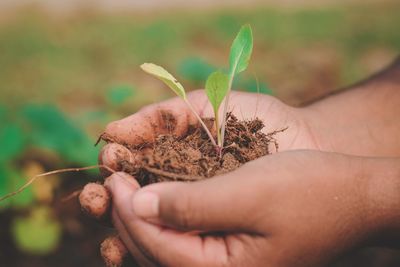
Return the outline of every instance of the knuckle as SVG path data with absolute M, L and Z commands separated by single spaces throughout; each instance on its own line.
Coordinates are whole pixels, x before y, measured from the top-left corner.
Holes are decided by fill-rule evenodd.
M 118 127 L 119 123 L 118 121 L 115 121 L 108 123 L 105 128 L 105 134 L 112 135 L 113 135 L 113 134 Z

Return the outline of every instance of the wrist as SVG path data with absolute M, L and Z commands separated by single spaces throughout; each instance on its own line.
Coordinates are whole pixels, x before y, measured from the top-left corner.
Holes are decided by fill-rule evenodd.
M 366 181 L 362 204 L 365 215 L 369 241 L 376 245 L 399 245 L 400 241 L 400 158 L 362 158 L 362 166 L 365 166 L 362 172 L 366 176 Z
M 396 157 L 400 156 L 400 142 L 398 137 L 400 134 L 400 122 L 394 114 L 398 114 L 400 110 L 399 102 L 400 98 L 399 82 L 394 84 L 383 82 L 378 79 L 362 84 L 356 86 L 350 90 L 346 90 L 342 93 L 336 94 L 330 96 L 300 109 L 300 111 L 307 122 L 316 139 L 320 140 L 323 150 L 362 156 L 367 156 Z

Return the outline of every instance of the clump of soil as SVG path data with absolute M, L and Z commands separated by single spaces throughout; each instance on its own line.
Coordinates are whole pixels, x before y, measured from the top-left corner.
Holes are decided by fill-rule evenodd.
M 79 195 L 79 201 L 83 210 L 89 215 L 99 220 L 104 218 L 108 214 L 110 207 L 111 198 L 110 194 L 106 188 L 102 184 L 94 183 L 87 183 Z
M 100 251 L 104 261 L 108 267 L 118 267 L 122 266 L 128 254 L 128 251 L 123 243 L 119 237 L 110 237 L 104 240 L 101 245 L 100 247 Z
M 278 144 L 275 138 L 276 133 L 282 132 L 287 129 L 278 130 L 266 134 L 261 131 L 264 127 L 264 123 L 258 118 L 246 121 L 239 121 L 231 112 L 227 117 L 227 123 L 224 147 L 221 154 L 213 146 L 203 128 L 199 126 L 191 126 L 188 131 L 184 136 L 178 137 L 171 134 L 164 134 L 157 137 L 154 144 L 148 144 L 147 146 L 131 147 L 125 144 L 122 144 L 136 154 L 139 149 L 144 155 L 134 164 L 121 158 L 118 163 L 120 170 L 128 173 L 135 177 L 142 186 L 157 182 L 168 181 L 196 181 L 232 171 L 245 163 L 271 153 L 270 149 L 278 150 Z M 211 129 L 214 122 L 213 118 L 205 118 L 205 122 Z M 108 142 L 116 142 L 104 136 L 102 138 Z

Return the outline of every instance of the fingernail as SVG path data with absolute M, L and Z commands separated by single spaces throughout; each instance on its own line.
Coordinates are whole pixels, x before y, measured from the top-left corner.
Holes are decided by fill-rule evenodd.
M 138 188 L 139 186 L 135 179 L 131 176 L 124 172 L 117 172 L 112 175 L 114 175 L 120 177 L 131 186 L 135 186 L 135 188 Z
M 142 192 L 139 192 L 135 194 L 132 201 L 133 201 L 133 209 L 136 215 L 145 219 L 151 218 L 158 217 L 159 201 L 159 196 L 154 193 L 146 191 Z
M 133 177 L 123 172 L 117 172 L 105 179 L 104 185 L 112 191 L 116 188 L 115 187 L 116 183 L 120 183 L 120 182 L 126 186 L 131 187 L 131 188 L 134 187 L 134 189 L 138 189 L 140 187 L 139 185 Z

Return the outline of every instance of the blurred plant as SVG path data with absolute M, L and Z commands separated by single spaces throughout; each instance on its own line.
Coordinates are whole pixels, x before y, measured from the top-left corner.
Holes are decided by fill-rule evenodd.
M 4 148 L 0 150 L 0 195 L 2 196 L 15 191 L 26 183 L 28 178 L 44 170 L 37 156 L 42 151 L 45 156 L 56 156 L 63 160 L 66 164 L 71 163 L 89 165 L 97 161 L 98 148 L 95 148 L 93 140 L 69 118 L 62 113 L 58 108 L 52 105 L 27 105 L 12 108 L 3 106 L 0 107 L 0 118 L 2 122 L 0 126 L 0 145 Z M 61 227 L 57 219 L 52 217 L 49 205 L 52 199 L 54 187 L 59 183 L 57 177 L 52 177 L 56 179 L 47 179 L 31 188 L 27 188 L 19 194 L 0 203 L 0 209 L 11 208 L 19 210 L 23 208 L 33 208 L 29 216 L 15 217 L 12 223 L 12 233 L 18 247 L 24 251 L 36 254 L 45 254 L 52 251 L 57 245 L 61 237 Z M 36 203 L 41 203 L 41 207 L 35 207 Z M 32 148 L 36 154 L 31 155 Z
M 108 91 L 106 97 L 109 103 L 113 106 L 117 106 L 122 104 L 126 102 L 130 97 L 135 96 L 136 92 L 135 88 L 130 85 L 126 84 L 120 84 L 118 85 L 112 86 Z
M 208 63 L 204 60 L 200 58 L 196 57 L 190 57 L 183 60 L 178 67 L 178 71 L 179 75 L 193 83 L 196 86 L 201 86 L 208 76 L 217 69 L 216 67 Z
M 57 248 L 57 246 L 60 240 L 62 231 L 60 223 L 52 217 L 51 210 L 46 206 L 39 206 L 31 209 L 29 216 L 23 217 L 15 218 L 12 225 L 12 229 L 14 240 L 19 248 L 23 251 L 33 254 L 42 255 L 47 254 Z

